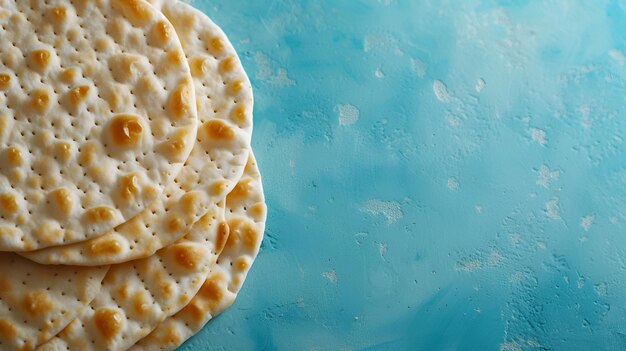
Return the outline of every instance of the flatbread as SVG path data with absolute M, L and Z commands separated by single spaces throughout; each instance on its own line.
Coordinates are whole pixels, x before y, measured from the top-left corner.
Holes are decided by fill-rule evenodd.
M 198 293 L 185 308 L 162 323 L 146 337 L 130 349 L 134 351 L 147 350 L 173 350 L 196 333 L 214 317 L 232 305 L 258 253 L 264 231 L 266 218 L 266 208 L 260 175 L 252 155 L 244 175 L 233 192 L 226 199 L 226 216 L 230 229 L 230 234 L 225 247 L 218 259 L 218 263 L 208 276 Z
M 112 266 L 105 278 L 99 293 L 83 313 L 54 338 L 39 347 L 38 350 L 125 350 L 144 337 L 160 323 L 168 317 L 176 313 L 187 304 L 200 288 L 206 276 L 215 263 L 218 254 L 224 246 L 228 235 L 228 227 L 224 220 L 224 209 L 223 204 L 208 213 L 193 226 L 189 235 L 173 244 L 160 250 L 154 255 L 147 258 Z
M 44 342 L 54 336 L 79 315 L 82 311 L 94 298 L 109 267 L 44 266 L 34 263 L 13 253 L 2 252 L 0 258 L 0 350 L 33 350 L 37 344 Z
M 87 1 L 51 0 L 0 0 L 0 144 L 0 251 L 24 251 L 81 241 L 101 235 L 146 209 L 178 174 L 191 151 L 197 132 L 197 113 L 194 87 L 184 52 L 171 24 L 159 11 L 143 0 L 109 0 Z
M 222 201 L 241 176 L 249 153 L 252 130 L 252 119 L 253 97 L 251 84 L 233 47 L 219 27 L 201 12 L 186 4 L 174 1 L 151 0 L 154 5 L 161 8 L 173 25 L 182 43 L 184 51 L 190 63 L 195 87 L 200 124 L 197 135 L 198 139 L 176 182 L 166 192 L 170 195 L 165 206 L 159 203 L 153 204 L 151 209 L 106 235 L 92 240 L 70 245 L 53 247 L 23 255 L 39 263 L 86 265 L 113 264 L 146 257 L 184 235 L 192 224 L 210 204 Z M 165 215 L 164 208 L 178 208 L 180 198 L 194 192 L 196 199 L 192 212 L 178 211 L 174 214 Z M 175 231 L 169 229 L 172 218 L 182 219 Z M 113 250 L 98 250 L 102 246 Z

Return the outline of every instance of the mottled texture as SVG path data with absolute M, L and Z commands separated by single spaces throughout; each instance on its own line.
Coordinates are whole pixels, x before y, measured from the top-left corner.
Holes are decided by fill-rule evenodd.
M 176 177 L 191 151 L 197 130 L 197 115 L 193 82 L 180 42 L 176 36 L 162 37 L 158 35 L 160 29 L 174 30 L 168 20 L 148 3 L 141 0 L 114 0 L 81 2 L 65 0 L 1 0 L 0 5 L 0 143 L 0 251 L 25 251 L 86 240 L 101 235 L 146 209 Z
M 53 247 L 24 255 L 30 259 L 43 263 L 89 265 L 120 263 L 148 256 L 186 234 L 192 224 L 214 204 L 223 200 L 241 176 L 249 153 L 252 128 L 253 94 L 249 80 L 234 49 L 223 31 L 201 12 L 186 4 L 171 0 L 165 1 L 150 0 L 156 7 L 162 10 L 173 25 L 176 32 L 167 32 L 171 36 L 178 35 L 191 68 L 195 89 L 199 123 L 196 142 L 189 157 L 175 182 L 165 189 L 166 198 L 160 199 L 138 216 L 101 237 L 76 244 Z M 91 247 L 114 242 L 116 246 L 114 252 L 93 253 Z M 186 205 L 193 195 L 193 206 Z
M 226 221 L 229 232 L 228 238 L 224 243 L 224 249 L 218 257 L 217 263 L 206 278 L 201 288 L 188 305 L 179 312 L 164 321 L 147 336 L 130 349 L 134 351 L 147 350 L 173 350 L 195 334 L 211 320 L 231 306 L 235 300 L 258 253 L 262 241 L 267 213 L 260 174 L 254 158 L 251 153 L 243 177 L 226 199 Z
M 2 252 L 0 256 L 0 350 L 19 350 L 23 351 L 34 350 L 35 346 L 53 337 L 79 315 L 94 298 L 100 289 L 100 285 L 109 267 L 44 266 L 34 263 L 13 253 Z
M 90 304 L 79 316 L 54 338 L 39 347 L 38 351 L 83 350 L 125 350 L 147 335 L 164 320 L 186 306 L 202 285 L 222 248 L 216 245 L 225 234 L 220 223 L 224 223 L 224 208 L 223 204 L 195 223 L 188 235 L 173 244 L 162 249 L 150 257 L 112 266 L 105 277 L 100 290 Z
M 255 125 L 253 147 L 260 166 L 270 211 L 263 247 L 235 304 L 188 342 L 180 350 L 420 350 L 573 351 L 626 349 L 626 283 L 626 150 L 623 143 L 626 132 L 626 10 L 622 1 L 437 0 L 263 1 L 194 0 L 229 35 L 255 87 Z

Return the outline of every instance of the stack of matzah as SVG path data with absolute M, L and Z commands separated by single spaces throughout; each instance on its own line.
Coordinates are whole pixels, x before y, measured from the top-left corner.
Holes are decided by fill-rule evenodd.
M 173 350 L 232 304 L 259 250 L 267 216 L 260 175 L 251 150 L 253 96 L 251 85 L 233 48 L 223 32 L 206 15 L 176 0 L 0 0 L 0 350 Z

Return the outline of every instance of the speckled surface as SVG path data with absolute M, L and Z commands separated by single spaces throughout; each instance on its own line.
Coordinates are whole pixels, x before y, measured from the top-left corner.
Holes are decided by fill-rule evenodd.
M 235 305 L 181 348 L 187 350 L 621 350 L 626 349 L 626 157 L 623 140 L 626 129 L 626 3 L 622 1 L 564 1 L 279 0 L 216 0 L 192 2 L 222 26 L 239 52 L 256 90 L 254 147 L 262 171 L 270 211 L 264 246 Z

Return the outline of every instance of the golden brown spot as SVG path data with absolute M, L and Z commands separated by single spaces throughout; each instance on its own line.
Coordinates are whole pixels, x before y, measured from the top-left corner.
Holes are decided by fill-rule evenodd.
M 122 250 L 122 244 L 118 240 L 104 237 L 106 238 L 97 239 L 91 243 L 88 247 L 88 253 L 92 255 L 98 256 L 107 255 L 114 255 L 119 254 Z
M 174 217 L 169 220 L 167 224 L 167 228 L 170 232 L 174 233 L 180 231 L 184 226 L 184 221 L 177 217 Z
M 112 208 L 104 206 L 99 207 L 95 207 L 90 209 L 85 212 L 85 216 L 88 222 L 91 223 L 100 222 L 104 222 L 109 221 L 115 218 L 115 210 Z
M 80 86 L 73 89 L 69 92 L 70 99 L 74 106 L 78 105 L 81 102 L 88 96 L 89 90 L 89 86 Z
M 8 117 L 4 115 L 3 115 L 1 116 L 0 117 L 0 137 L 4 134 L 7 128 L 8 120 L 7 122 Z
M 0 276 L 0 292 L 5 293 L 3 292 L 8 292 L 12 289 L 12 285 L 9 279 L 4 276 Z
M 227 190 L 229 186 L 229 181 L 219 180 L 214 182 L 211 186 L 211 191 L 210 189 L 211 194 L 216 196 L 222 194 Z
M 179 50 L 175 50 L 169 52 L 166 57 L 167 57 L 167 61 L 172 65 L 180 65 L 184 63 L 185 62 L 185 58 L 181 51 L 177 51 Z
M 74 82 L 78 74 L 77 69 L 75 68 L 68 68 L 61 72 L 60 76 L 61 80 L 65 83 L 70 84 Z
M 215 119 L 216 120 L 210 120 L 205 123 L 204 128 L 211 139 L 218 140 L 223 140 L 227 141 L 235 139 L 235 133 L 233 129 L 227 125 L 224 121 Z
M 221 301 L 224 297 L 224 292 L 219 283 L 224 278 L 220 276 L 212 276 L 206 280 L 201 288 L 200 287 L 199 295 L 210 301 L 210 305 L 214 306 Z
M 241 81 L 237 80 L 230 85 L 229 90 L 231 94 L 236 94 L 240 92 L 243 88 L 244 87 L 244 83 Z
M 149 305 L 149 301 L 148 301 L 144 292 L 139 290 L 135 292 L 132 298 L 132 302 L 135 310 L 138 314 L 143 315 L 144 315 L 150 306 Z
M 119 115 L 114 117 L 109 126 L 109 132 L 114 143 L 119 146 L 127 147 L 136 145 L 142 138 L 143 127 L 139 117 L 134 115 Z
M 6 193 L 0 195 L 0 205 L 5 213 L 14 213 L 18 211 L 19 209 L 19 205 L 15 196 L 11 194 Z
M 263 203 L 256 203 L 249 208 L 250 213 L 257 218 L 259 218 L 265 215 L 266 209 L 266 205 Z
M 20 183 L 23 179 L 23 172 L 19 169 L 14 169 L 10 171 L 9 178 L 12 184 L 15 184 Z
M 187 193 L 182 197 L 180 201 L 182 205 L 183 210 L 185 214 L 192 215 L 196 212 L 200 201 L 200 196 L 195 192 L 189 192 L 191 193 Z
M 165 334 L 163 337 L 163 344 L 170 344 L 177 345 L 181 344 L 182 340 L 182 338 L 175 327 L 168 327 Z
M 183 156 L 185 156 L 187 151 L 193 141 L 189 136 L 191 132 L 190 128 L 186 129 L 179 129 L 174 132 L 167 141 L 162 144 L 162 151 L 168 158 L 170 162 L 182 162 L 185 160 Z
M 98 52 L 108 52 L 111 47 L 110 39 L 105 37 L 101 38 L 96 39 L 94 47 Z
M 237 259 L 235 263 L 235 267 L 240 271 L 244 271 L 249 268 L 249 264 L 247 259 L 245 257 L 241 257 Z
M 65 20 L 67 15 L 67 11 L 65 7 L 60 6 L 52 9 L 51 12 L 52 18 L 57 21 L 63 21 Z
M 15 338 L 17 334 L 17 330 L 15 326 L 11 321 L 4 319 L 0 319 L 0 335 L 2 335 L 3 339 L 8 340 L 6 339 L 11 339 Z
M 137 66 L 141 64 L 141 57 L 136 55 L 128 54 L 120 54 L 110 59 L 109 66 L 112 72 L 114 79 L 119 82 L 127 82 L 132 80 L 136 76 Z
M 20 149 L 16 147 L 9 147 L 7 150 L 7 160 L 10 166 L 20 166 L 23 164 L 23 160 L 22 153 Z
M 138 81 L 137 86 L 138 90 L 147 93 L 156 91 L 156 88 L 154 84 L 150 78 L 150 76 L 144 76 Z
M 74 202 L 72 198 L 71 193 L 67 188 L 62 188 L 55 190 L 50 193 L 54 206 L 60 210 L 63 215 L 69 215 L 73 208 Z
M 114 7 L 121 9 L 123 15 L 131 22 L 135 25 L 140 26 L 145 24 L 152 19 L 153 13 L 150 8 L 149 4 L 143 1 L 139 0 L 114 0 L 112 2 Z
M 43 290 L 38 290 L 33 292 L 27 293 L 23 298 L 22 302 L 22 306 L 27 313 L 31 316 L 39 316 L 47 314 L 54 307 L 54 303 L 49 297 L 47 293 Z
M 219 65 L 219 69 L 221 73 L 226 73 L 230 72 L 234 69 L 236 65 L 236 61 L 234 57 L 231 56 L 221 61 Z
M 251 194 L 254 190 L 253 184 L 253 179 L 249 178 L 245 178 L 240 180 L 234 188 L 228 195 L 228 198 L 237 199 L 242 199 L 249 198 Z
M 196 58 L 191 59 L 189 63 L 192 75 L 197 78 L 202 77 L 206 74 L 208 70 L 206 65 L 206 61 L 204 58 L 200 57 L 196 57 Z
M 49 106 L 50 100 L 50 95 L 48 91 L 43 89 L 35 89 L 31 94 L 31 106 L 36 110 L 40 112 L 45 112 Z
M 139 180 L 139 175 L 133 173 L 122 177 L 120 187 L 120 195 L 125 201 L 129 202 L 135 198 L 139 193 L 140 189 Z
M 198 301 L 194 300 L 193 300 L 183 309 L 184 313 L 191 315 L 194 320 L 197 321 L 201 321 L 208 311 L 205 311 Z
M 194 246 L 186 245 L 180 245 L 173 247 L 174 258 L 177 264 L 186 269 L 191 270 L 195 270 L 200 262 L 201 262 L 203 257 L 203 253 L 199 249 Z
M 217 248 L 215 248 L 217 252 L 221 252 L 225 245 L 230 233 L 230 228 L 226 222 L 220 222 L 218 225 L 217 236 L 215 246 Z
M 62 142 L 57 143 L 56 148 L 57 157 L 61 160 L 61 161 L 66 162 L 71 158 L 72 152 L 72 145 L 68 142 L 60 141 Z
M 110 340 L 116 336 L 121 330 L 123 326 L 124 322 L 124 318 L 120 312 L 116 310 L 109 308 L 102 308 L 97 310 L 94 317 L 94 322 L 97 328 L 100 333 L 106 340 Z
M 161 294 L 167 298 L 171 297 L 173 293 L 174 289 L 173 285 L 171 283 L 167 282 L 163 282 L 160 284 Z
M 0 89 L 7 89 L 9 86 L 11 82 L 11 76 L 8 74 L 3 74 L 5 73 L 1 74 L 0 75 Z
M 184 82 L 179 84 L 169 97 L 168 104 L 170 111 L 175 118 L 189 117 L 193 114 L 194 100 L 193 88 L 190 81 L 185 80 Z
M 129 286 L 126 282 L 122 287 L 119 288 L 118 292 L 119 296 L 123 299 L 127 299 L 129 295 Z
M 223 41 L 219 38 L 218 37 L 214 37 L 209 40 L 207 44 L 208 45 L 208 49 L 214 54 L 219 54 L 223 51 L 225 46 L 224 45 Z
M 51 56 L 50 52 L 46 50 L 36 50 L 31 52 L 30 57 L 33 64 L 38 70 L 42 70 L 46 69 L 49 64 Z
M 55 228 L 53 224 L 48 221 L 46 221 L 37 227 L 35 233 L 36 237 L 46 244 L 53 243 L 60 241 L 63 237 L 63 231 L 59 228 Z
M 35 346 L 35 345 L 34 341 L 30 340 L 28 340 L 17 350 L 20 351 L 29 351 L 34 350 Z
M 171 30 L 172 32 L 171 26 L 167 23 L 163 21 L 159 21 L 155 26 L 154 28 L 157 38 L 162 42 L 160 43 L 165 43 L 169 41 L 172 35 Z
M 227 240 L 226 247 L 232 248 L 234 247 L 238 247 L 242 245 L 249 249 L 256 249 L 258 241 L 260 237 L 256 229 L 250 222 L 236 218 L 229 221 L 230 233 Z
M 81 153 L 79 158 L 79 162 L 82 164 L 89 165 L 95 160 L 96 155 L 99 151 L 99 146 L 97 143 L 93 142 L 85 145 L 81 148 Z
M 247 112 L 246 111 L 246 107 L 243 105 L 237 105 L 237 107 L 233 110 L 232 114 L 232 118 L 236 121 L 241 123 L 242 122 L 246 121 L 248 118 Z

